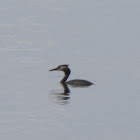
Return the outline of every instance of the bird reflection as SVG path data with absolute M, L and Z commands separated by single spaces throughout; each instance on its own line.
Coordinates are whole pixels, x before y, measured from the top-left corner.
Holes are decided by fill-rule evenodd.
M 63 93 L 62 91 L 60 92 L 56 91 L 58 92 L 53 92 L 51 93 L 55 99 L 56 101 L 55 102 L 62 104 L 68 104 L 69 103 L 70 95 L 70 91 L 66 83 L 64 83 L 60 85 L 63 87 Z

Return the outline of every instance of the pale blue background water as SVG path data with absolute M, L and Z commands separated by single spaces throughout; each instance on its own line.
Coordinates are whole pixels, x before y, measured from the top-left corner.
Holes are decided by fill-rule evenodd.
M 100 1 L 96 0 L 92 1 L 58 0 L 33 0 L 24 1 L 14 0 L 12 1 L 8 0 L 6 1 L 0 1 L 0 79 L 0 139 L 5 140 L 28 140 L 32 139 L 37 140 L 49 139 L 54 140 L 62 139 L 77 140 L 93 139 L 100 140 L 138 140 L 140 137 L 140 113 L 139 109 L 140 103 L 140 47 L 140 1 L 136 0 L 110 0 Z M 71 94 L 66 97 L 62 95 L 63 87 L 59 84 L 59 80 L 63 77 L 63 72 L 49 72 L 48 70 L 61 64 L 69 64 L 72 71 L 72 73 L 69 79 L 79 78 L 88 80 L 94 82 L 96 85 L 86 88 L 73 88 L 69 87 Z

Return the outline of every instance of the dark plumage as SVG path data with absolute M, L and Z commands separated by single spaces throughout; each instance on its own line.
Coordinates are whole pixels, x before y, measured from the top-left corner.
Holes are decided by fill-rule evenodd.
M 67 82 L 66 81 L 68 78 L 71 72 L 71 71 L 68 66 L 69 65 L 61 65 L 55 68 L 50 70 L 51 71 L 56 71 L 54 70 L 62 71 L 66 74 L 64 76 L 61 80 L 60 83 L 63 83 L 61 84 L 66 83 L 73 86 L 83 86 L 81 87 L 85 86 L 89 86 L 94 84 L 93 83 L 86 80 L 74 79 L 76 80 L 71 80 Z

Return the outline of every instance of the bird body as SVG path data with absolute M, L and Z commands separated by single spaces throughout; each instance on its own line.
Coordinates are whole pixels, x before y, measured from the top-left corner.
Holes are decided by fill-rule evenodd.
M 68 66 L 69 65 L 61 65 L 55 68 L 50 70 L 51 71 L 56 71 L 54 70 L 62 71 L 66 74 L 64 76 L 61 80 L 60 83 L 64 84 L 64 83 L 74 86 L 83 86 L 81 87 L 85 86 L 89 86 L 94 84 L 93 83 L 86 80 L 82 80 L 78 79 L 72 80 L 66 82 L 66 81 L 68 78 L 71 72 L 71 71 Z
M 83 86 L 88 86 L 93 85 L 93 83 L 86 80 L 76 79 L 75 80 L 71 80 L 67 82 L 66 83 L 70 85 L 74 85 L 72 86 L 76 85 Z

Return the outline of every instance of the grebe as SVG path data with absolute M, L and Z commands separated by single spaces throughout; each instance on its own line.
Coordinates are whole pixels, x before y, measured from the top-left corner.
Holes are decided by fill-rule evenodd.
M 71 71 L 68 66 L 69 65 L 59 65 L 59 66 L 53 69 L 49 70 L 50 71 L 56 71 L 54 70 L 62 71 L 66 74 L 64 76 L 61 80 L 60 83 L 64 84 L 65 83 L 66 83 L 73 86 L 88 86 L 93 85 L 93 83 L 86 80 L 78 80 L 80 79 L 71 80 L 67 82 L 66 81 L 68 78 L 71 72 Z

